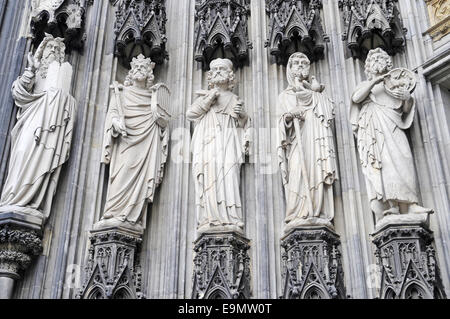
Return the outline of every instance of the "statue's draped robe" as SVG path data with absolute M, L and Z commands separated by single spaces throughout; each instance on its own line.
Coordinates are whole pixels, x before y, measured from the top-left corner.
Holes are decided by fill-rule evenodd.
M 167 159 L 169 138 L 169 132 L 166 128 L 169 119 L 156 110 L 152 110 L 151 103 L 152 91 L 129 86 L 120 91 L 120 103 L 118 107 L 116 94 L 113 94 L 106 119 L 105 130 L 104 150 L 102 162 L 106 164 L 110 164 L 108 189 L 103 219 L 115 218 L 122 221 L 145 226 L 146 209 L 149 202 L 153 202 L 155 191 L 162 181 L 165 163 Z M 128 136 L 117 136 L 112 128 L 112 120 L 121 114 L 117 108 L 122 107 L 125 124 Z
M 406 134 L 403 130 L 408 129 L 412 124 L 414 117 L 415 103 L 407 113 L 403 113 L 404 102 L 398 100 L 398 104 L 390 105 L 382 105 L 376 98 L 377 90 L 384 90 L 383 82 L 373 88 L 368 98 L 360 104 L 352 103 L 350 113 L 350 119 L 357 138 L 357 143 L 363 174 L 365 175 L 368 194 L 370 200 L 380 200 L 385 201 L 390 200 L 407 203 L 418 203 L 418 197 L 416 191 L 416 178 L 414 172 L 414 164 L 412 154 Z M 360 89 L 360 85 L 356 90 Z
M 55 193 L 62 165 L 68 160 L 69 156 L 76 109 L 76 102 L 74 98 L 60 89 L 51 88 L 39 93 L 33 93 L 33 86 L 35 82 L 35 74 L 27 69 L 22 76 L 15 81 L 12 87 L 12 94 L 16 104 L 19 109 L 16 124 L 11 132 L 11 154 L 10 158 L 8 176 L 3 189 L 0 206 L 0 211 L 20 211 L 35 215 L 49 217 L 53 197 Z
M 191 121 L 195 121 L 196 125 L 192 139 L 193 165 L 193 174 L 195 186 L 198 228 L 214 226 L 227 226 L 232 225 L 243 228 L 243 218 L 240 194 L 240 168 L 245 159 L 245 152 L 246 136 L 245 131 L 248 127 L 248 120 L 240 119 L 233 112 L 233 108 L 238 104 L 238 97 L 229 91 L 223 106 L 216 102 L 206 114 L 202 108 L 201 98 L 197 99 L 189 109 L 186 117 Z
M 334 117 L 334 107 L 332 102 L 322 93 L 307 90 L 300 93 L 295 93 L 291 85 L 278 97 L 277 111 L 279 116 L 278 155 L 286 199 L 286 224 L 293 224 L 305 222 L 314 218 L 319 218 L 326 223 L 331 223 L 334 216 L 333 193 L 332 185 L 337 178 L 337 170 L 332 125 Z M 299 138 L 296 134 L 293 121 L 286 121 L 286 115 L 304 110 L 304 121 L 300 121 L 300 135 L 302 148 L 299 147 Z M 312 203 L 312 212 L 308 201 L 307 192 L 309 192 Z M 302 156 L 305 163 L 307 173 L 302 170 Z M 309 190 L 306 188 L 309 183 Z

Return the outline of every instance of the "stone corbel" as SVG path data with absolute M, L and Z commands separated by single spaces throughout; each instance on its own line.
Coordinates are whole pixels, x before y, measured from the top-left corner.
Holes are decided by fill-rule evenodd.
M 141 290 L 141 282 L 142 276 L 139 261 L 139 248 L 142 241 L 141 234 L 132 232 L 128 229 L 123 229 L 119 227 L 96 231 L 91 231 L 89 257 L 85 270 L 85 281 L 83 286 L 76 298 L 83 299 L 144 299 L 145 297 Z
M 234 232 L 227 233 L 218 233 L 202 234 L 194 244 L 195 255 L 194 260 L 193 290 L 192 295 L 192 299 L 249 299 L 251 294 L 250 283 L 250 272 L 248 251 L 250 247 L 249 240 Z
M 295 229 L 282 238 L 282 244 L 283 252 L 282 256 L 283 266 L 283 271 L 282 275 L 284 284 L 282 299 L 342 299 L 346 298 L 345 289 L 343 279 L 343 269 L 341 263 L 341 255 L 339 249 L 340 242 L 339 236 L 327 227 L 322 226 L 299 227 Z
M 369 51 L 379 47 L 392 56 L 403 51 L 406 44 L 405 35 L 407 31 L 403 26 L 403 24 L 398 6 L 398 0 L 339 0 L 338 4 L 340 9 L 343 22 L 343 34 L 342 38 L 346 43 L 351 57 L 360 59 L 364 61 Z
M 248 38 L 248 33 L 247 20 L 250 13 L 250 0 L 224 0 L 220 1 L 214 0 L 196 0 L 195 15 L 195 36 L 194 40 L 195 54 L 195 60 L 202 64 L 203 69 L 207 70 L 211 61 L 216 58 L 227 58 L 231 60 L 236 68 L 242 67 L 248 62 L 249 56 L 248 50 L 253 47 Z
M 115 54 L 118 58 L 121 64 L 129 69 L 132 58 L 142 54 L 147 58 L 150 57 L 152 61 L 159 65 L 169 58 L 166 48 L 167 37 L 166 36 L 166 21 L 165 0 L 109 0 L 116 7 L 116 17 L 114 29 L 116 37 L 115 42 Z
M 389 225 L 377 231 L 372 235 L 376 250 L 377 263 L 381 271 L 380 286 L 380 293 L 379 297 L 383 299 L 441 299 L 446 298 L 437 264 L 435 250 L 433 246 L 433 234 L 425 225 L 417 224 Z
M 83 49 L 86 36 L 84 28 L 86 10 L 88 6 L 92 5 L 94 0 L 32 0 L 31 27 L 31 31 L 33 38 L 33 43 L 37 47 L 44 37 L 46 32 L 56 37 L 64 38 L 66 46 L 66 51 L 79 50 Z
M 301 52 L 307 55 L 311 62 L 323 59 L 326 43 L 330 38 L 325 34 L 322 23 L 320 13 L 322 6 L 322 0 L 298 0 L 294 1 L 288 0 L 266 0 L 266 11 L 269 17 L 269 37 L 265 46 L 269 48 L 270 54 L 274 56 L 277 64 L 286 65 L 290 55 L 295 52 Z
M 11 213 L 0 213 L 0 299 L 12 299 L 15 281 L 22 279 L 24 271 L 28 268 L 32 261 L 32 259 L 40 254 L 42 250 L 42 219 L 32 216 L 27 216 L 22 214 L 10 212 Z

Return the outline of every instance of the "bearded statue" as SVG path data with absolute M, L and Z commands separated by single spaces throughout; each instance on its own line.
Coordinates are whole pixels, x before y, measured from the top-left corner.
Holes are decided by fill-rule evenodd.
M 331 228 L 334 215 L 334 207 L 333 184 L 337 179 L 337 168 L 332 125 L 334 118 L 334 106 L 331 100 L 323 93 L 325 87 L 319 83 L 314 76 L 310 76 L 310 60 L 302 53 L 294 53 L 290 58 L 287 65 L 287 77 L 289 85 L 279 96 L 277 105 L 278 119 L 278 155 L 286 201 L 285 233 L 300 226 L 327 226 Z
M 198 97 L 187 111 L 187 118 L 196 124 L 192 138 L 193 164 L 193 173 L 195 188 L 195 200 L 197 212 L 198 233 L 232 231 L 243 233 L 244 224 L 240 191 L 240 172 L 241 166 L 245 159 L 245 154 L 248 150 L 248 135 L 244 132 L 248 127 L 249 119 L 244 109 L 242 100 L 232 92 L 234 85 L 234 75 L 232 62 L 227 59 L 216 59 L 211 62 L 208 77 L 209 86 L 207 90 L 197 92 Z
M 28 65 L 23 74 L 13 83 L 12 94 L 18 110 L 16 124 L 11 132 L 11 151 L 8 174 L 3 190 L 0 202 L 0 212 L 18 212 L 38 217 L 44 221 L 50 214 L 53 197 L 55 193 L 62 166 L 69 158 L 76 108 L 76 100 L 69 94 L 72 75 L 72 66 L 65 61 L 65 46 L 62 39 L 47 34 L 34 55 L 30 53 L 28 57 Z
M 113 91 L 106 119 L 102 163 L 109 164 L 109 177 L 105 208 L 102 219 L 94 226 L 95 231 L 111 227 L 121 227 L 142 233 L 146 224 L 146 215 L 148 204 L 153 202 L 156 190 L 162 182 L 165 164 L 167 159 L 169 138 L 168 122 L 170 118 L 169 109 L 169 89 L 163 84 L 154 84 L 153 70 L 156 65 L 148 58 L 140 55 L 132 60 L 130 70 L 122 86 L 115 82 L 112 87 Z
M 365 65 L 366 81 L 358 85 L 352 96 L 352 103 L 350 113 L 350 120 L 356 137 L 362 171 L 364 175 L 371 209 L 375 216 L 377 229 L 387 224 L 427 222 L 431 209 L 420 206 L 417 191 L 417 185 L 413 157 L 405 131 L 412 125 L 415 111 L 415 101 L 411 95 L 417 83 L 414 74 L 405 68 L 394 69 L 391 59 L 387 53 L 379 48 L 369 52 Z

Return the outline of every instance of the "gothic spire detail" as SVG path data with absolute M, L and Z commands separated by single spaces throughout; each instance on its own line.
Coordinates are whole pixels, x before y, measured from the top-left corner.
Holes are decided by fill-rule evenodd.
M 227 58 L 233 61 L 234 66 L 238 68 L 248 62 L 248 51 L 252 46 L 248 38 L 247 19 L 250 14 L 250 0 L 196 0 L 195 15 L 195 60 L 201 63 L 204 69 L 208 69 L 211 61 L 216 58 Z
M 269 17 L 269 38 L 266 43 L 266 47 L 269 47 L 270 54 L 274 56 L 277 64 L 286 65 L 290 55 L 295 52 L 301 52 L 307 55 L 311 62 L 323 59 L 326 42 L 330 41 L 324 30 L 320 14 L 322 6 L 322 0 L 267 0 L 266 5 L 266 11 Z
M 92 5 L 94 0 L 32 0 L 31 27 L 31 32 L 33 36 L 33 44 L 37 47 L 44 38 L 46 33 L 50 34 L 54 36 L 64 38 L 67 51 L 83 49 L 86 36 L 84 28 L 86 10 L 88 6 Z
M 405 44 L 405 35 L 407 31 L 403 26 L 402 20 L 398 6 L 398 0 L 339 0 L 338 4 L 342 14 L 342 18 L 344 25 L 344 30 L 342 38 L 346 43 L 352 57 L 364 60 L 370 50 L 380 47 L 390 55 L 403 52 Z
M 157 64 L 163 64 L 164 60 L 168 59 L 168 54 L 166 50 L 166 44 L 167 40 L 166 33 L 166 21 L 167 23 L 165 4 L 165 0 L 110 0 L 112 4 L 116 7 L 116 18 L 114 26 L 114 30 L 116 35 L 115 44 L 115 54 L 124 67 L 128 67 L 132 59 L 142 53 L 145 57 L 149 57 Z

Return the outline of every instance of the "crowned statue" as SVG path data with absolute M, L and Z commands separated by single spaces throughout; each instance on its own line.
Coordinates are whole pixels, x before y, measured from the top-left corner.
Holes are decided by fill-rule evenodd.
M 314 76 L 310 76 L 310 61 L 304 53 L 293 53 L 290 58 L 287 65 L 287 78 L 289 86 L 279 95 L 277 104 L 278 120 L 278 155 L 286 201 L 285 233 L 300 226 L 325 226 L 332 228 L 332 221 L 334 217 L 333 184 L 337 179 L 337 167 L 332 126 L 334 118 L 334 106 L 331 100 L 323 93 L 325 87 L 320 84 Z
M 192 141 L 193 163 L 193 173 L 195 189 L 195 202 L 197 210 L 198 233 L 232 231 L 243 233 L 244 224 L 240 191 L 240 168 L 245 159 L 245 155 L 248 151 L 248 136 L 245 132 L 249 126 L 249 119 L 244 109 L 242 100 L 232 92 L 235 82 L 232 62 L 227 59 L 216 59 L 211 62 L 208 77 L 209 89 L 197 92 L 198 97 L 187 111 L 187 119 L 196 123 Z
M 146 215 L 148 204 L 153 202 L 157 187 L 161 184 L 168 153 L 169 135 L 168 122 L 170 118 L 169 107 L 170 90 L 163 84 L 154 84 L 153 70 L 156 65 L 142 54 L 132 60 L 131 68 L 122 86 L 115 81 L 112 86 L 113 93 L 111 97 L 105 125 L 102 163 L 109 164 L 109 178 L 106 202 L 102 219 L 93 228 L 99 230 L 114 227 L 121 227 L 142 233 L 146 224 Z
M 350 113 L 350 119 L 354 133 L 356 137 L 362 171 L 364 175 L 371 209 L 375 216 L 377 229 L 389 224 L 404 223 L 423 223 L 427 222 L 431 209 L 420 206 L 417 190 L 417 184 L 413 156 L 405 131 L 412 125 L 415 111 L 415 101 L 411 94 L 414 90 L 416 85 L 415 75 L 409 70 L 402 68 L 393 69 L 393 64 L 388 54 L 381 49 L 377 48 L 369 52 L 365 65 L 367 80 L 358 85 L 352 96 L 352 103 Z

